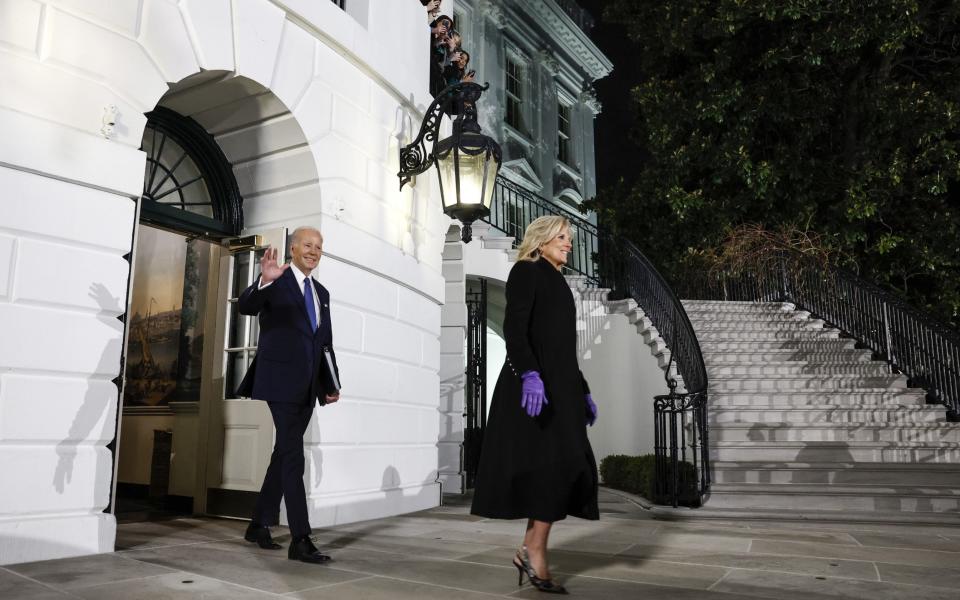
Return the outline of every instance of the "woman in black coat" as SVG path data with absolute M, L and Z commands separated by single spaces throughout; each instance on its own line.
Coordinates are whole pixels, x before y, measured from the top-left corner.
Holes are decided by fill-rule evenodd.
M 506 285 L 506 306 L 504 328 L 507 356 L 495 388 L 480 458 L 471 513 L 497 519 L 527 518 L 525 541 L 513 561 L 522 581 L 524 573 L 538 590 L 564 594 L 567 590 L 550 579 L 547 556 L 547 541 L 552 524 L 570 515 L 591 520 L 599 519 L 597 496 L 597 468 L 585 427 L 596 419 L 596 409 L 577 362 L 576 306 L 568 284 L 560 270 L 572 246 L 569 222 L 559 215 L 539 218 L 528 226 Z

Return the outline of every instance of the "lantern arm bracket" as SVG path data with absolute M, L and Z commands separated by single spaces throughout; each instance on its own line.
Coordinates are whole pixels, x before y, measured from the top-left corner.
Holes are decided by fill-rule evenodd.
M 469 103 L 472 113 L 474 104 L 483 92 L 489 88 L 489 84 L 482 85 L 472 82 L 460 82 L 446 88 L 438 94 L 427 110 L 418 135 L 411 143 L 401 148 L 399 156 L 400 169 L 398 173 L 400 180 L 400 189 L 415 176 L 428 170 L 437 160 L 432 147 L 428 155 L 426 144 L 431 141 L 435 147 L 438 138 L 440 125 L 443 115 L 450 112 L 450 107 L 456 102 L 461 103 Z

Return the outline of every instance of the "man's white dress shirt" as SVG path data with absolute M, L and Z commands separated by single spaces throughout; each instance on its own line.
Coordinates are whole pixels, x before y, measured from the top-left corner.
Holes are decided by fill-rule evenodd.
M 297 282 L 298 287 L 303 295 L 304 291 L 304 282 L 311 274 L 305 274 L 297 267 L 292 263 L 290 263 L 290 267 Z M 315 313 L 317 317 L 317 324 L 319 328 L 322 319 L 319 302 L 316 289 L 311 283 L 310 290 L 315 309 Z M 273 282 L 265 284 L 260 284 L 257 289 L 261 290 L 271 286 Z

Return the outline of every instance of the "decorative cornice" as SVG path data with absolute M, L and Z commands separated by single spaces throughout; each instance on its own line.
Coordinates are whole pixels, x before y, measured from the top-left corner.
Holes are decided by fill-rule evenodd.
M 491 0 L 481 0 L 478 6 L 479 12 L 483 17 L 491 21 L 496 28 L 502 29 L 507 25 L 507 17 L 502 7 Z
M 519 158 L 517 159 L 504 162 L 501 168 L 501 172 L 511 181 L 515 182 L 522 187 L 538 194 L 543 190 L 544 185 L 537 175 L 535 170 L 526 158 Z
M 579 99 L 583 104 L 589 108 L 594 115 L 599 114 L 602 110 L 602 104 L 598 98 L 595 90 L 591 85 L 580 92 Z
M 593 80 L 602 78 L 609 74 L 613 68 L 612 63 L 554 0 L 527 0 L 521 5 L 544 25 L 547 32 L 554 40 L 557 47 L 565 49 L 579 62 Z
M 559 71 L 560 67 L 559 63 L 555 57 L 553 51 L 544 47 L 538 51 L 536 55 L 536 62 L 552 77 L 556 77 Z
M 576 185 L 582 184 L 583 180 L 583 176 L 573 167 L 565 164 L 561 161 L 557 160 L 554 165 L 554 169 L 557 173 L 566 174 L 569 179 Z

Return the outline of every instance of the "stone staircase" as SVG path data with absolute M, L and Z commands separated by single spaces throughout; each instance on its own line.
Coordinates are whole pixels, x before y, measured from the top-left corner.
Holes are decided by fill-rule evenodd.
M 926 404 L 924 390 L 907 388 L 905 376 L 890 373 L 885 362 L 872 360 L 872 351 L 855 348 L 854 340 L 841 337 L 840 332 L 786 303 L 683 301 L 702 349 L 709 379 L 710 439 L 713 483 L 707 504 L 693 513 L 701 517 L 798 518 L 874 521 L 960 522 L 960 424 L 946 423 L 942 406 Z M 626 315 L 663 369 L 669 368 L 684 392 L 683 382 L 670 359 L 670 351 L 654 325 L 633 300 L 606 301 L 607 289 L 590 288 L 582 277 L 569 276 L 568 281 L 576 297 L 597 308 L 592 317 L 614 313 Z M 517 257 L 510 238 L 480 221 L 474 225 L 474 235 L 486 250 L 498 250 L 507 271 Z M 591 315 L 582 315 L 577 327 L 590 331 Z
M 925 404 L 924 390 L 907 388 L 905 376 L 890 373 L 885 362 L 872 361 L 870 351 L 855 348 L 853 340 L 841 337 L 840 332 L 786 303 L 683 301 L 699 340 L 709 376 L 709 417 L 713 484 L 710 498 L 702 510 L 773 518 L 786 512 L 813 518 L 839 518 L 850 520 L 960 521 L 960 424 L 946 422 L 943 406 Z

